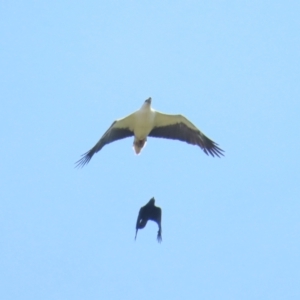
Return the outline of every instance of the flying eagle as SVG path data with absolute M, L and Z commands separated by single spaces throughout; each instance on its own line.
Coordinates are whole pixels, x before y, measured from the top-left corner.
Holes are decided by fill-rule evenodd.
M 154 197 L 150 199 L 150 200 L 145 206 L 141 207 L 137 220 L 136 227 L 136 232 L 135 239 L 136 239 L 138 231 L 138 229 L 141 229 L 145 227 L 148 221 L 148 220 L 152 220 L 158 224 L 159 230 L 157 236 L 157 240 L 159 243 L 163 240 L 161 235 L 162 231 L 161 224 L 161 219 L 162 213 L 161 208 L 154 205 L 155 201 Z
M 105 145 L 124 138 L 134 136 L 133 148 L 136 154 L 139 154 L 145 145 L 148 136 L 153 137 L 171 139 L 183 141 L 189 144 L 197 145 L 208 155 L 220 157 L 224 155 L 222 149 L 217 146 L 219 145 L 206 136 L 192 123 L 188 119 L 181 115 L 164 114 L 155 110 L 151 107 L 151 97 L 145 101 L 140 109 L 133 113 L 121 119 L 116 120 L 112 124 L 96 144 L 95 146 L 85 153 L 82 156 L 76 163 L 76 167 L 82 167 L 90 161 L 94 154 L 101 150 Z

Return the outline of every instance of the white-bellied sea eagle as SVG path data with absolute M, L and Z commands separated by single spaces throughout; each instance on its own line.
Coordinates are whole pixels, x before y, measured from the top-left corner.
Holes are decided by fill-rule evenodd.
M 219 145 L 203 134 L 196 126 L 183 116 L 179 114 L 177 115 L 165 114 L 155 110 L 151 106 L 152 99 L 148 98 L 139 110 L 123 118 L 116 120 L 112 124 L 92 149 L 83 154 L 81 159 L 76 162 L 76 167 L 82 167 L 90 161 L 94 154 L 101 150 L 105 145 L 124 138 L 134 136 L 134 140 L 133 145 L 135 153 L 139 154 L 142 149 L 145 145 L 148 136 L 153 137 L 171 139 L 183 141 L 189 144 L 197 145 L 208 155 L 220 157 L 224 155 L 222 149 L 217 146 Z

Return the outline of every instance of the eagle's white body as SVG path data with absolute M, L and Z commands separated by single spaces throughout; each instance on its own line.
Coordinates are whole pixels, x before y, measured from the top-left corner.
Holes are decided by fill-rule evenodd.
M 137 139 L 142 139 L 146 138 L 154 126 L 155 122 L 155 116 L 156 114 L 154 110 L 146 103 L 141 107 L 141 109 L 137 111 L 132 115 L 133 121 L 133 130 L 134 134 Z
M 150 105 L 145 102 L 141 108 L 135 112 L 130 115 L 118 120 L 117 119 L 116 128 L 124 128 L 128 127 L 134 134 L 134 141 L 133 146 L 136 154 L 139 154 L 141 150 L 145 145 L 148 135 L 153 128 L 155 123 L 156 111 L 152 109 Z

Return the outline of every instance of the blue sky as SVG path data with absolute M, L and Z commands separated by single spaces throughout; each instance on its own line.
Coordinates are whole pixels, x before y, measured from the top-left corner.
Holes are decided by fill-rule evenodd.
M 0 222 L 1 238 L 0 257 L 1 263 L 0 288 L 3 299 L 198 299 L 296 299 L 300 298 L 299 183 L 299 135 L 300 5 L 298 1 L 142 1 L 1 1 L 0 6 L 0 52 L 1 134 L 2 138 L 1 157 Z M 74 162 L 94 145 L 113 121 L 138 109 L 150 95 L 154 109 L 169 113 L 182 113 L 226 151 L 226 156 L 220 159 L 206 156 L 200 149 L 183 143 L 150 138 L 141 155 L 134 155 L 131 138 L 105 146 L 81 171 L 74 168 Z M 162 227 L 163 244 L 156 243 L 157 226 L 152 222 L 134 238 L 138 210 L 153 196 L 163 212 Z

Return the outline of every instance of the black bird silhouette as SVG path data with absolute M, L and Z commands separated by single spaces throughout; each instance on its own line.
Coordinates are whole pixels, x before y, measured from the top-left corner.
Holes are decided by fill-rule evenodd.
M 136 228 L 136 232 L 135 239 L 136 239 L 138 231 L 138 229 L 141 229 L 145 227 L 149 219 L 150 220 L 155 222 L 158 224 L 159 230 L 157 236 L 157 240 L 159 243 L 163 240 L 161 235 L 162 231 L 161 224 L 161 219 L 162 213 L 161 208 L 154 205 L 155 201 L 154 197 L 150 199 L 150 200 L 146 205 L 140 208 L 139 214 L 137 219 Z

